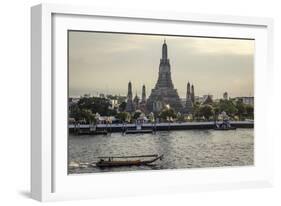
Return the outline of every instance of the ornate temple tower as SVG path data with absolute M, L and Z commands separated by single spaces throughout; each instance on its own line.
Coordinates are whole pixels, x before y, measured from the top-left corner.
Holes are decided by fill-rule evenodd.
M 191 91 L 190 84 L 188 81 L 187 86 L 187 90 L 186 99 L 191 99 Z
M 146 103 L 146 90 L 145 85 L 143 85 L 142 90 L 142 97 L 141 101 L 142 103 Z
M 130 81 L 128 84 L 128 91 L 127 98 L 127 102 L 125 110 L 126 112 L 130 112 L 130 113 L 135 111 L 135 109 L 133 101 L 132 89 L 132 85 Z
M 158 80 L 156 85 L 155 88 L 164 88 L 164 87 L 173 89 L 174 88 L 171 77 L 170 64 L 168 57 L 168 51 L 166 42 L 164 39 L 164 43 L 162 47 L 162 58 L 160 61 L 158 76 Z
M 146 102 L 147 102 L 146 95 L 146 88 L 144 84 L 142 87 L 142 96 L 139 104 L 139 108 L 137 108 L 143 112 L 143 113 L 147 113 Z
M 187 113 L 192 113 L 193 104 L 192 99 L 192 95 L 189 81 L 187 84 L 186 102 L 185 109 L 186 114 Z
M 149 112 L 158 112 L 162 110 L 167 104 L 177 112 L 182 112 L 183 108 L 179 97 L 176 89 L 174 89 L 174 86 L 172 82 L 171 73 L 170 63 L 168 57 L 168 50 L 167 45 L 165 40 L 162 46 L 162 57 L 160 60 L 159 70 L 158 75 L 158 79 L 154 89 L 152 89 L 151 93 L 147 101 L 147 108 Z
M 137 92 L 133 100 L 135 108 L 135 110 L 139 109 L 140 105 L 140 99 L 137 94 Z
M 195 102 L 195 97 L 194 86 L 192 83 L 191 90 L 191 100 L 194 105 Z

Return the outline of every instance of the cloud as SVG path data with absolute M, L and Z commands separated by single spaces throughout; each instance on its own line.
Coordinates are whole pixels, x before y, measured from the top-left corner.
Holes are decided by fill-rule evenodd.
M 192 47 L 193 51 L 201 53 L 214 54 L 226 54 L 245 55 L 253 55 L 254 50 L 254 46 L 253 41 L 249 40 L 228 39 L 217 38 L 194 38 L 192 41 Z

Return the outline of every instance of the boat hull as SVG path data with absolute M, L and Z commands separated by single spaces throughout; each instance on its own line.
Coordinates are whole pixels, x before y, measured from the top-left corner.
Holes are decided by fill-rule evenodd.
M 222 131 L 231 130 L 236 130 L 236 127 L 231 127 L 227 128 L 214 128 L 214 130 L 224 130 Z
M 123 133 L 128 134 L 141 134 L 144 133 L 142 134 L 147 133 L 153 133 L 153 130 L 127 130 Z
M 96 166 L 101 167 L 112 167 L 127 166 L 139 166 L 143 164 L 146 164 L 140 161 L 114 161 L 110 162 L 106 161 L 104 162 L 100 162 L 96 163 Z

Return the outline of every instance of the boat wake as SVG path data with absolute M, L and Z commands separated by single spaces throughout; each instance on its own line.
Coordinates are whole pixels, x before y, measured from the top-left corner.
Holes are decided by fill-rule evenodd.
M 86 163 L 88 162 L 77 162 L 71 161 L 73 162 L 70 162 L 68 166 L 70 168 L 68 169 L 83 168 L 96 167 L 96 162 Z

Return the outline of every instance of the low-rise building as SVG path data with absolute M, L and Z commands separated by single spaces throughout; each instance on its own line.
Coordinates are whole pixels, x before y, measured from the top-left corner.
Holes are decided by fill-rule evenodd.
M 244 104 L 249 105 L 254 105 L 254 97 L 238 97 L 235 99 L 242 101 Z

